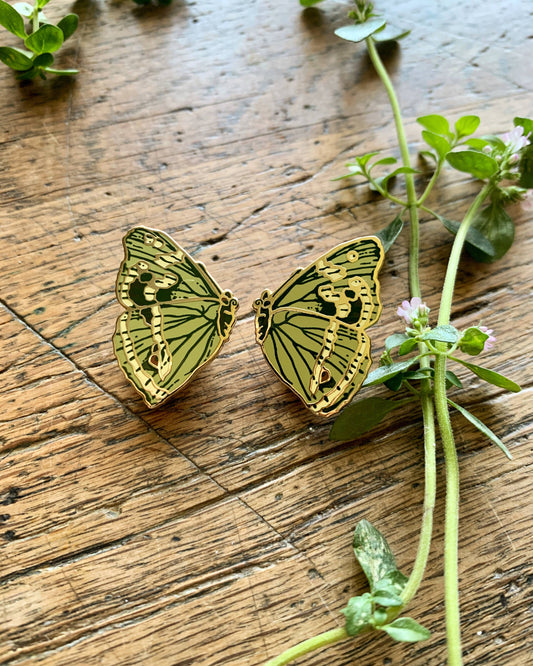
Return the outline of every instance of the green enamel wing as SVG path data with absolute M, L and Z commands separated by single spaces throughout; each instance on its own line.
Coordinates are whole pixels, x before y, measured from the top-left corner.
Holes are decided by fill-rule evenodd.
M 370 342 L 364 331 L 377 321 L 381 312 L 377 274 L 383 261 L 384 252 L 380 239 L 371 236 L 353 240 L 334 248 L 304 269 L 299 269 L 273 293 L 266 291 L 253 305 L 256 312 L 256 338 L 267 360 L 280 379 L 291 388 L 314 413 L 326 416 L 334 414 L 350 401 L 365 379 L 371 365 Z
M 223 291 L 208 273 L 203 264 L 195 261 L 165 233 L 142 227 L 136 227 L 129 231 L 123 239 L 125 257 L 119 269 L 116 286 L 117 299 L 126 310 L 117 319 L 113 343 L 116 357 L 125 375 L 141 395 L 149 407 L 157 406 L 190 381 L 196 372 L 213 358 L 227 339 L 234 323 L 237 301 L 229 291 Z

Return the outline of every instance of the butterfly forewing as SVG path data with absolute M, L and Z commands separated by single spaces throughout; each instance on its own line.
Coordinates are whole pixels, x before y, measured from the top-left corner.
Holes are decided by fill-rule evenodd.
M 196 262 L 165 233 L 137 226 L 128 233 L 124 240 L 125 255 L 117 280 L 117 298 L 127 310 L 118 318 L 113 342 L 116 356 L 125 374 L 150 407 L 155 407 L 188 382 L 197 370 L 213 358 L 229 335 L 234 320 L 237 303 L 229 291 L 223 292 L 201 264 Z
M 266 292 L 255 304 L 257 337 L 270 364 L 278 375 L 302 400 L 313 412 L 325 415 L 336 413 L 351 399 L 364 380 L 371 364 L 369 339 L 363 331 L 377 321 L 381 310 L 377 274 L 383 259 L 383 249 L 378 238 L 368 237 L 349 242 L 335 248 L 306 268 L 298 270 L 272 294 Z

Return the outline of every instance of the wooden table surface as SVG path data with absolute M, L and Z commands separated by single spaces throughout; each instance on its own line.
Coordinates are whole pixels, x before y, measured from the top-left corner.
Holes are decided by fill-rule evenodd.
M 0 424 L 1 618 L 0 663 L 29 665 L 158 664 L 256 666 L 303 638 L 340 626 L 347 598 L 365 591 L 364 579 L 350 551 L 353 528 L 364 517 L 386 534 L 403 571 L 409 573 L 416 551 L 423 492 L 422 432 L 418 410 L 407 410 L 355 442 L 338 444 L 327 439 L 331 421 L 311 415 L 269 369 L 254 339 L 252 300 L 336 244 L 383 228 L 396 212 L 359 182 L 333 181 L 350 157 L 372 150 L 397 151 L 388 98 L 361 46 L 339 40 L 332 31 L 345 23 L 346 6 L 328 2 L 303 12 L 297 1 L 175 0 L 169 8 L 140 8 L 128 0 L 52 1 L 46 11 L 51 19 L 73 10 L 80 14 L 80 29 L 61 52 L 60 63 L 81 69 L 77 78 L 18 83 L 6 67 L 0 71 L 2 134 L 0 171 L 1 225 L 0 385 L 3 397 Z M 483 362 L 523 385 L 523 393 L 511 394 L 461 374 L 468 384 L 455 397 L 495 430 L 514 454 L 511 462 L 460 416 L 454 416 L 461 471 L 460 583 L 465 664 L 526 664 L 532 660 L 531 390 L 533 367 L 530 363 L 532 211 L 515 204 L 516 244 L 497 265 L 463 260 L 455 297 L 454 322 L 460 328 L 484 322 L 496 331 L 499 341 Z M 501 133 L 511 128 L 514 115 L 533 116 L 532 17 L 528 0 L 459 2 L 381 2 L 393 25 L 413 30 L 407 39 L 384 54 L 402 104 L 412 154 L 423 148 L 416 116 L 439 112 L 452 118 L 471 113 L 482 115 L 482 133 Z M 120 307 L 113 292 L 125 233 L 139 223 L 168 232 L 240 300 L 237 325 L 218 358 L 171 402 L 150 411 L 120 372 L 110 343 Z M 443 468 L 439 450 L 439 488 L 433 544 L 426 579 L 408 612 L 434 632 L 429 641 L 413 645 L 394 643 L 386 636 L 366 636 L 299 660 L 302 665 L 444 664 L 445 660 L 443 609 Z M 384 308 L 380 322 L 371 330 L 376 359 L 387 335 L 400 328 L 395 308 L 407 295 L 407 234 L 390 251 L 381 275 Z M 427 303 L 436 310 L 452 236 L 429 217 L 422 222 L 422 285 Z M 429 205 L 459 219 L 479 185 L 449 169 Z M 366 390 L 365 396 L 384 395 L 378 388 Z

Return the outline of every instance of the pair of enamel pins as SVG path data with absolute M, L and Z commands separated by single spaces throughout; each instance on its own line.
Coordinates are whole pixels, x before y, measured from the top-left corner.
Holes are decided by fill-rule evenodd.
M 381 312 L 377 274 L 385 257 L 381 242 L 377 237 L 369 236 L 350 241 L 334 248 L 303 269 L 298 269 L 273 293 L 267 290 L 254 302 L 256 339 L 273 371 L 314 413 L 326 416 L 335 414 L 352 399 L 366 377 L 371 363 L 370 342 L 364 331 L 377 321 Z M 113 341 L 115 354 L 124 373 L 149 407 L 156 407 L 189 382 L 198 370 L 214 358 L 231 333 L 238 304 L 231 292 L 222 290 L 201 263 L 197 262 L 164 232 L 136 226 L 123 239 L 125 255 L 117 276 L 116 295 L 125 310 L 118 318 Z

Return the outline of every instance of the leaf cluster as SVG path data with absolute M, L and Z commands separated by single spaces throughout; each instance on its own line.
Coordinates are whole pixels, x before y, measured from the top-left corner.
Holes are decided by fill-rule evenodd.
M 420 117 L 416 120 L 423 126 L 422 137 L 431 150 L 421 152 L 421 156 L 435 160 L 437 172 L 445 161 L 453 168 L 491 184 L 489 203 L 478 212 L 469 230 L 465 244 L 466 250 L 476 261 L 491 262 L 503 257 L 513 243 L 515 233 L 514 224 L 504 207 L 522 198 L 527 188 L 533 187 L 533 149 L 530 145 L 520 151 L 519 163 L 513 162 L 516 158 L 512 146 L 505 143 L 502 138 L 492 135 L 472 137 L 480 122 L 479 117 L 471 115 L 458 118 L 452 131 L 447 119 L 437 114 Z M 533 121 L 526 118 L 514 118 L 514 125 L 523 127 L 526 135 L 533 130 Z M 451 233 L 455 234 L 460 226 L 458 222 L 435 215 Z M 508 181 L 517 181 L 517 184 L 501 184 Z
M 461 333 L 452 325 L 443 325 L 421 331 L 409 329 L 410 333 L 397 333 L 388 337 L 385 342 L 385 351 L 380 360 L 380 366 L 368 374 L 364 386 L 371 386 L 382 384 L 395 393 L 399 393 L 401 389 L 407 389 L 408 397 L 390 399 L 378 397 L 364 398 L 349 405 L 335 420 L 330 433 L 330 439 L 337 441 L 347 441 L 363 435 L 377 425 L 391 413 L 417 400 L 421 390 L 415 383 L 434 379 L 434 369 L 431 365 L 422 367 L 419 362 L 423 357 L 444 354 L 451 360 L 460 364 L 484 381 L 501 388 L 514 392 L 522 390 L 515 382 L 497 372 L 465 360 L 454 355 L 457 350 L 472 356 L 476 356 L 483 351 L 485 342 L 489 336 L 478 327 L 470 327 Z M 467 410 L 448 399 L 448 403 L 484 434 L 510 458 L 511 456 L 504 444 L 485 424 Z M 456 387 L 462 389 L 462 383 L 454 372 L 446 370 L 446 388 Z M 393 351 L 398 355 L 398 361 L 392 358 Z M 416 352 L 407 359 L 401 358 Z
M 353 544 L 354 554 L 368 581 L 371 591 L 359 596 L 350 598 L 346 607 L 342 612 L 345 617 L 345 628 L 347 633 L 352 636 L 374 629 L 383 630 L 397 641 L 414 642 L 428 639 L 431 632 L 411 618 L 405 617 L 397 618 L 405 603 L 401 596 L 408 579 L 398 569 L 392 552 L 384 536 L 369 521 L 363 520 L 357 525 L 354 535 Z
M 7 46 L 0 46 L 0 61 L 15 70 L 19 79 L 34 79 L 37 75 L 45 79 L 47 74 L 72 75 L 78 72 L 73 69 L 66 69 L 60 70 L 53 67 L 54 59 L 54 53 L 59 50 L 65 41 L 76 31 L 78 24 L 78 16 L 72 13 L 65 16 L 55 26 L 48 21 L 42 10 L 49 0 L 36 0 L 34 7 L 26 2 L 19 2 L 12 6 L 4 0 L 0 0 L 0 25 L 23 41 L 24 48 Z M 29 33 L 26 28 L 26 20 L 30 20 L 33 28 Z

